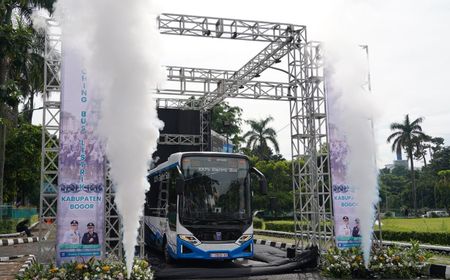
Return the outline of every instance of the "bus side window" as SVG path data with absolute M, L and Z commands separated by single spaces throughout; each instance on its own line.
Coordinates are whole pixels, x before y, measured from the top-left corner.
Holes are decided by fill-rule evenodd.
M 169 178 L 169 183 L 168 190 L 169 194 L 168 205 L 168 214 L 169 226 L 172 231 L 175 231 L 176 229 L 177 206 L 177 196 L 176 185 L 176 181 L 179 175 L 177 169 L 173 169 L 170 171 Z
M 147 192 L 146 197 L 146 201 L 147 203 L 146 208 L 146 212 L 147 210 L 149 216 L 157 216 L 159 215 L 159 211 L 157 210 L 158 204 L 158 200 L 160 188 L 160 182 L 150 182 L 151 186 L 149 191 Z

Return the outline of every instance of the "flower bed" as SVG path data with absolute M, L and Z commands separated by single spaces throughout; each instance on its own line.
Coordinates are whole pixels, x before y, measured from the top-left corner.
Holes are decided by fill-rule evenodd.
M 21 275 L 17 276 L 17 280 L 58 280 L 69 279 L 73 280 L 110 279 L 126 279 L 126 268 L 124 263 L 110 260 L 100 261 L 93 258 L 85 263 L 72 262 L 63 264 L 60 268 L 53 265 L 48 266 L 40 264 L 34 264 Z M 149 264 L 144 260 L 140 260 L 136 259 L 134 263 L 130 278 L 134 280 L 149 280 L 153 279 L 153 273 Z
M 322 255 L 321 260 L 321 270 L 323 275 L 328 277 L 339 278 L 401 278 L 405 279 L 414 278 L 420 276 L 426 260 L 431 256 L 419 248 L 419 242 L 412 242 L 412 247 L 407 249 L 395 247 L 391 247 L 372 250 L 368 269 L 365 267 L 361 250 L 357 248 L 342 250 L 335 248 L 330 249 L 327 253 Z

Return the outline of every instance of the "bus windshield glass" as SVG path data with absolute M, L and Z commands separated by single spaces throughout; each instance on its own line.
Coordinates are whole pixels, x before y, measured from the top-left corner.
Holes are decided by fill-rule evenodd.
M 234 157 L 204 156 L 199 157 L 194 156 L 183 158 L 182 165 L 182 171 L 185 178 L 185 184 L 184 193 L 181 197 L 180 210 L 181 222 L 187 224 L 201 223 L 202 221 L 231 222 L 229 221 L 242 222 L 246 222 L 251 218 L 249 176 L 249 167 L 248 160 L 244 158 Z

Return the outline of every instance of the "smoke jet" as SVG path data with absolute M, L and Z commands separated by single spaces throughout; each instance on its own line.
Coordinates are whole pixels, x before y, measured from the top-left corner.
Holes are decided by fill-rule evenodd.
M 378 201 L 378 191 L 376 157 L 376 150 L 374 140 L 372 123 L 375 112 L 371 94 L 362 87 L 367 81 L 368 73 L 366 56 L 362 49 L 353 42 L 334 41 L 330 40 L 325 43 L 326 55 L 329 67 L 333 69 L 329 82 L 337 96 L 334 103 L 329 105 L 331 111 L 337 112 L 332 121 L 344 137 L 348 146 L 347 165 L 347 179 L 350 186 L 355 188 L 355 199 L 358 203 L 356 209 L 356 213 L 360 220 L 360 231 L 365 265 L 368 266 L 369 261 L 375 211 L 375 206 Z
M 56 13 L 60 15 L 65 42 L 75 46 L 82 55 L 89 78 L 96 87 L 93 91 L 100 102 L 99 136 L 105 140 L 106 155 L 110 164 L 110 176 L 116 193 L 115 199 L 123 227 L 123 239 L 128 277 L 130 276 L 138 233 L 139 220 L 142 215 L 146 192 L 150 187 L 146 179 L 149 160 L 156 147 L 162 122 L 158 120 L 155 103 L 150 94 L 161 77 L 158 60 L 158 48 L 156 44 L 156 31 L 155 8 L 150 1 L 144 0 L 123 1 L 117 0 L 98 0 L 94 1 L 82 0 L 73 1 L 67 0 L 60 0 L 57 5 Z

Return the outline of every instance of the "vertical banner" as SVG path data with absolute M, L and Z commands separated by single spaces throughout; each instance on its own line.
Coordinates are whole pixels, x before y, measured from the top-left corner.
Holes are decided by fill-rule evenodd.
M 325 72 L 327 82 L 326 86 L 328 115 L 329 145 L 330 149 L 329 153 L 331 172 L 333 206 L 336 246 L 341 249 L 361 246 L 360 220 L 357 214 L 357 204 L 356 193 L 357 189 L 349 184 L 348 176 L 347 172 L 348 168 L 348 154 L 350 149 L 345 136 L 339 128 L 338 118 L 340 113 L 338 104 L 338 100 L 342 93 L 334 89 L 329 81 L 332 81 L 329 72 Z
M 100 258 L 104 257 L 104 193 L 105 171 L 103 143 L 97 136 L 95 132 L 99 116 L 99 103 L 93 97 L 92 91 L 93 87 L 83 66 L 80 55 L 67 44 L 63 44 L 62 57 L 62 83 L 59 162 L 58 173 L 57 246 L 57 264 L 74 260 L 83 261 L 93 257 Z

